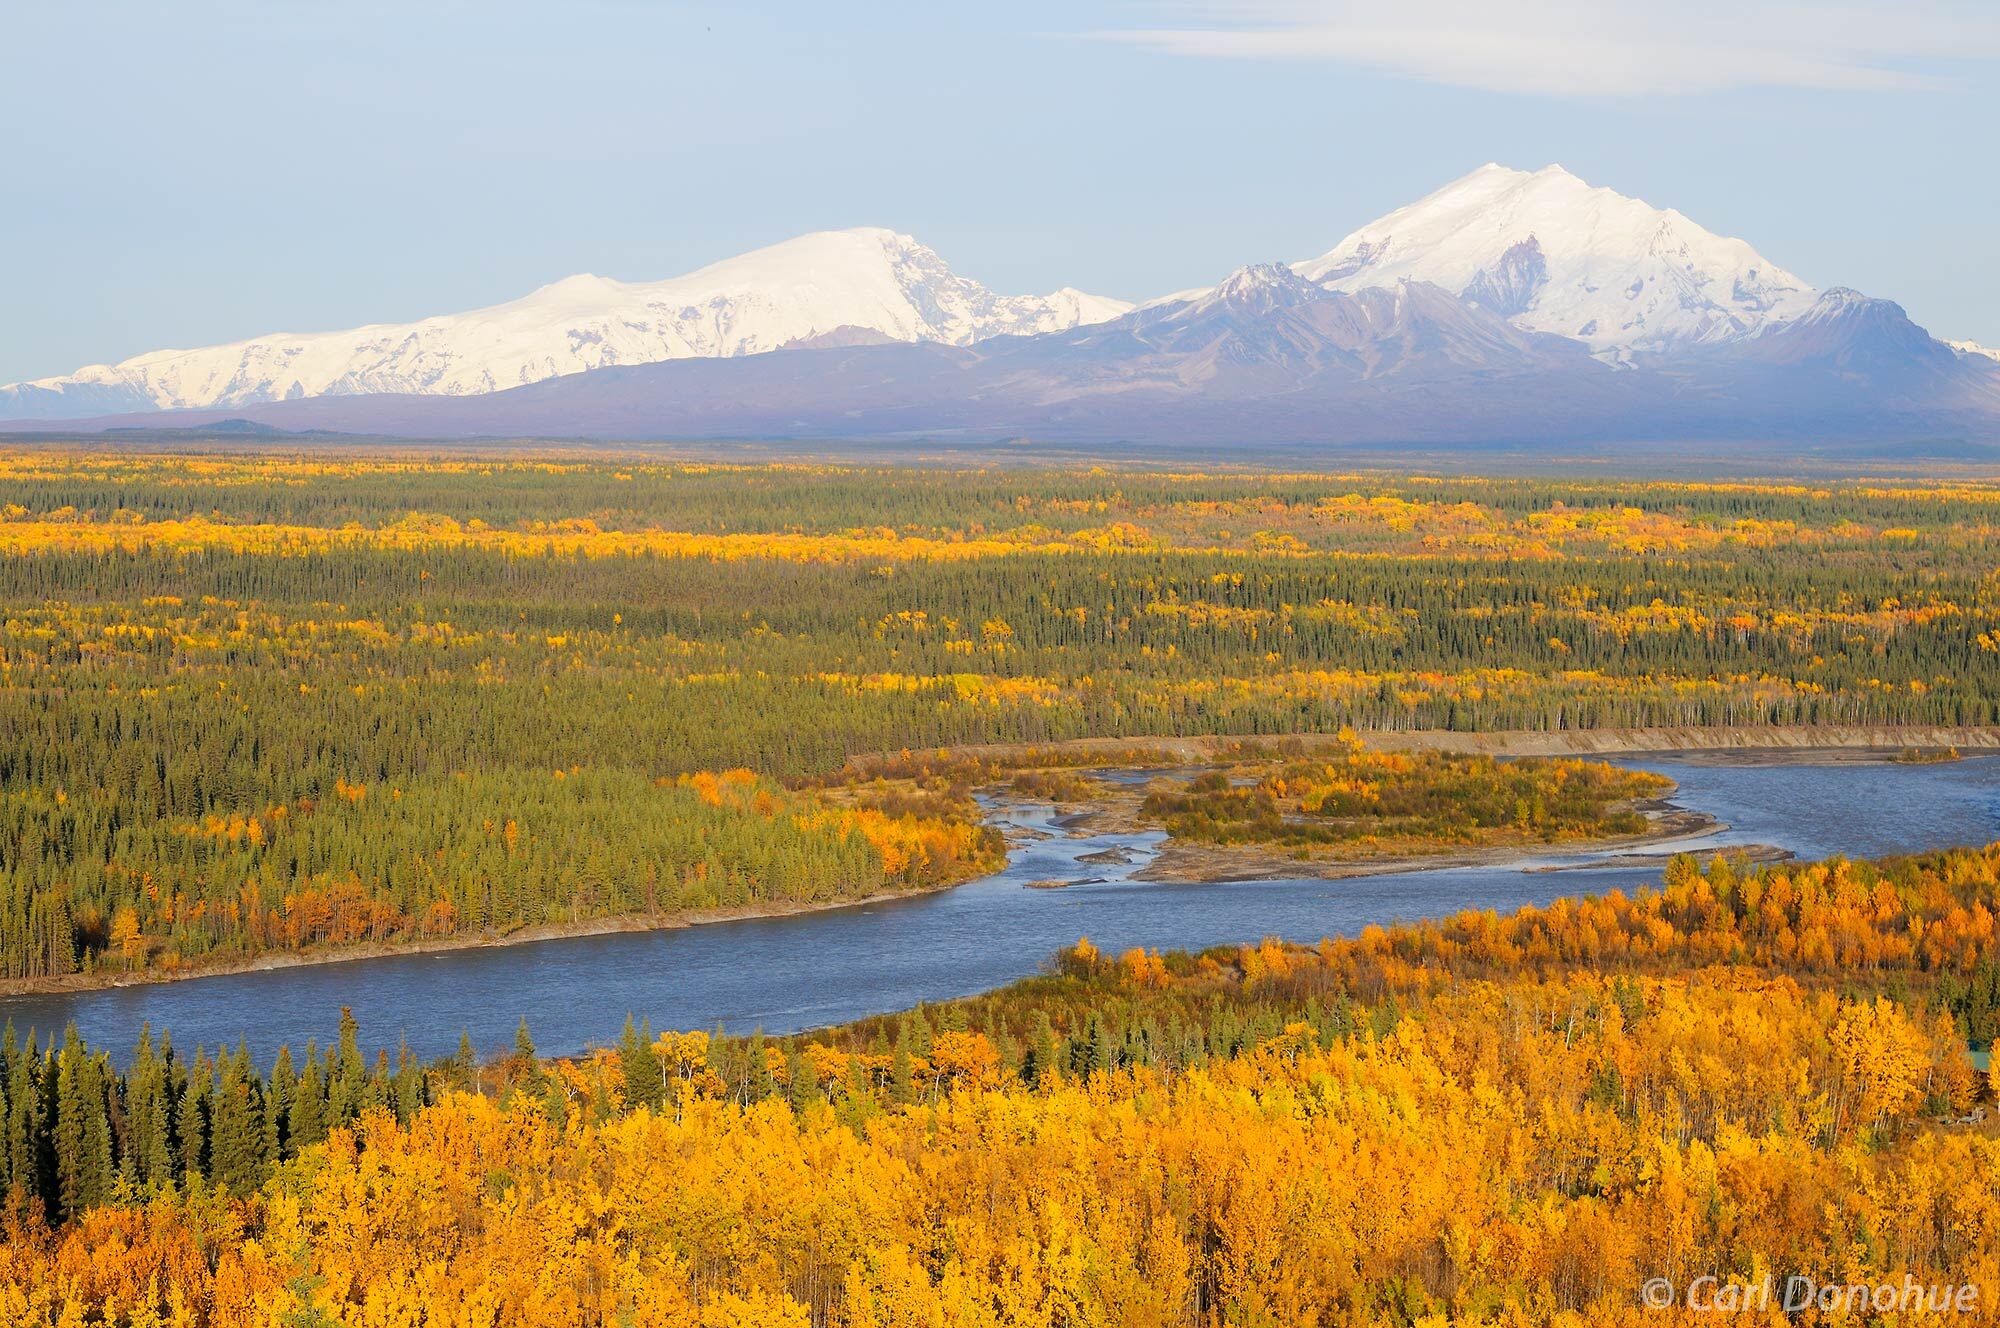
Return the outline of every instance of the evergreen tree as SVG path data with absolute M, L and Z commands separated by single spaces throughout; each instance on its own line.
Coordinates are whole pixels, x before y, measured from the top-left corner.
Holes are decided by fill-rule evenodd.
M 13 1187 L 11 1153 L 6 1137 L 7 1124 L 12 1120 L 9 1109 L 8 1068 L 4 1058 L 0 1058 L 0 1200 L 10 1193 Z
M 904 1014 L 900 1022 L 898 1042 L 914 1057 L 927 1058 L 931 1053 L 933 1030 L 926 1016 L 924 1005 L 920 1004 Z
M 851 1129 L 859 1131 L 864 1123 L 877 1109 L 868 1074 L 859 1055 L 849 1058 L 847 1078 L 840 1099 L 840 1119 Z
M 288 1120 L 288 1146 L 292 1154 L 324 1140 L 328 1129 L 325 1073 L 322 1059 L 313 1044 L 309 1043 Z
M 1054 1030 L 1046 1010 L 1038 1010 L 1023 1063 L 1022 1075 L 1029 1083 L 1039 1087 L 1056 1081 L 1059 1077 L 1059 1050 Z
M 525 1016 L 518 1023 L 514 1045 L 514 1052 L 509 1065 L 510 1079 L 514 1085 L 532 1091 L 540 1091 L 544 1077 L 536 1050 Z
M 559 1129 L 567 1124 L 569 1116 L 569 1100 L 559 1077 L 547 1076 L 541 1086 L 541 1098 L 544 1113 L 549 1121 Z
M 457 1051 L 449 1065 L 448 1074 L 450 1087 L 462 1092 L 470 1092 L 475 1087 L 478 1065 L 468 1029 L 462 1029 Z
M 350 1009 L 344 1006 L 340 1014 L 338 1039 L 328 1080 L 325 1123 L 327 1129 L 341 1128 L 351 1124 L 363 1108 L 368 1086 L 367 1066 L 358 1046 L 358 1025 Z
M 297 1077 L 289 1045 L 283 1045 L 277 1051 L 267 1083 L 263 1116 L 265 1137 L 263 1149 L 264 1157 L 274 1163 L 292 1155 L 289 1145 L 290 1120 L 297 1091 Z
M 8 1091 L 5 1116 L 1 1119 L 0 1152 L 4 1152 L 9 1188 L 6 1195 L 18 1195 L 24 1200 L 42 1193 L 38 1168 L 40 1149 L 37 1131 L 40 1092 L 36 1083 L 32 1033 L 26 1051 L 19 1044 L 11 1020 L 0 1038 L 0 1078 L 4 1078 Z
M 745 1052 L 747 1060 L 744 1084 L 744 1097 L 747 1102 L 761 1101 L 775 1093 L 776 1085 L 770 1070 L 765 1038 L 760 1028 L 753 1033 Z
M 103 1202 L 110 1196 L 114 1172 L 104 1076 L 97 1059 L 87 1051 L 73 1023 L 66 1030 L 58 1059 L 54 1142 L 57 1178 L 56 1211 L 61 1216 L 73 1216 Z
M 265 1132 L 261 1096 L 247 1047 L 240 1044 L 238 1052 L 221 1056 L 219 1081 L 212 1102 L 209 1178 L 219 1187 L 239 1195 L 251 1192 L 262 1180 L 265 1163 Z
M 214 1069 L 199 1046 L 188 1072 L 186 1085 L 181 1094 L 176 1119 L 176 1132 L 181 1152 L 180 1173 L 191 1182 L 194 1178 L 208 1175 L 210 1152 L 210 1128 L 213 1094 Z
M 819 1101 L 819 1093 L 811 1063 L 800 1052 L 794 1051 L 787 1057 L 787 1097 L 794 1112 L 803 1112 L 809 1104 Z
M 892 1058 L 890 1080 L 890 1095 L 893 1102 L 900 1105 L 906 1105 L 916 1102 L 913 1059 L 907 1038 L 898 1038 Z
M 32 1125 L 30 1136 L 34 1157 L 31 1166 L 35 1178 L 32 1191 L 39 1199 L 42 1212 L 53 1219 L 58 1213 L 58 1178 L 55 1127 L 58 1111 L 59 1078 L 54 1042 L 38 1053 L 32 1031 L 26 1047 L 35 1093 L 32 1106 Z
M 127 1134 L 122 1168 L 129 1179 L 141 1186 L 167 1182 L 176 1177 L 172 1132 L 172 1107 L 166 1062 L 156 1053 L 149 1026 L 143 1030 L 127 1079 Z
M 620 1069 L 625 1085 L 626 1099 L 629 1105 L 658 1108 L 663 1098 L 664 1086 L 659 1058 L 653 1047 L 650 1023 L 642 1030 L 636 1027 L 632 1016 L 628 1013 L 621 1035 L 618 1050 Z
M 396 1067 L 390 1086 L 391 1103 L 398 1120 L 406 1124 L 424 1104 L 426 1098 L 424 1077 L 421 1065 L 411 1050 L 405 1037 L 399 1041 Z
M 1077 1077 L 1086 1079 L 1095 1074 L 1114 1069 L 1116 1057 L 1109 1031 L 1100 1009 L 1092 1008 L 1080 1036 L 1069 1039 L 1068 1058 L 1068 1070 Z
M 393 1107 L 393 1075 L 387 1050 L 383 1048 L 378 1051 L 373 1071 L 363 1082 L 361 1098 L 361 1112 Z

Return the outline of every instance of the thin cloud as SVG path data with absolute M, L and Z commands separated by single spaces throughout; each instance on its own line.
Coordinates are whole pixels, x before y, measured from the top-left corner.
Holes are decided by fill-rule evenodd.
M 1172 5 L 1174 25 L 1097 33 L 1100 38 L 1192 57 L 1306 61 L 1372 69 L 1449 85 L 1499 92 L 1588 97 L 1697 94 L 1749 87 L 1896 92 L 1949 85 L 1949 68 L 2000 56 L 2000 16 L 1989 3 L 1925 0 L 1775 6 L 1702 0 L 1596 0 L 1531 0 L 1510 4 L 1474 0 L 1248 0 L 1244 3 Z

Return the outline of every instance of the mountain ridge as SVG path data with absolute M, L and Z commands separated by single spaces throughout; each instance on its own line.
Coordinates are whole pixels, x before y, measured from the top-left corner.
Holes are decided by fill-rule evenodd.
M 115 427 L 200 425 L 228 419 L 289 430 L 449 438 L 730 439 L 912 437 L 982 441 L 1018 437 L 1095 444 L 1513 444 L 1685 440 L 1867 440 L 1902 437 L 2000 443 L 2000 363 L 1965 358 L 1926 335 L 1893 303 L 1835 289 L 1817 299 L 1809 317 L 1772 325 L 1754 337 L 1701 345 L 1625 368 L 1604 363 L 1578 341 L 1529 331 L 1430 282 L 1332 292 L 1274 264 L 1244 269 L 1203 295 L 1052 334 L 995 337 L 960 347 L 933 342 L 858 344 L 608 368 L 476 397 L 370 396 L 312 398 L 224 412 L 174 412 L 91 423 Z
M 1002 296 L 952 271 L 936 253 L 908 236 L 879 227 L 807 234 L 658 282 L 627 283 L 586 273 L 563 278 L 503 304 L 401 324 L 374 324 L 326 333 L 273 333 L 212 347 L 151 352 L 111 365 L 88 366 L 69 375 L 0 387 L 0 413 L 50 419 L 73 402 L 91 412 L 243 405 L 304 397 L 397 393 L 471 395 L 620 364 L 758 353 L 855 330 L 899 341 L 935 340 L 959 345 L 991 335 L 1054 330 L 1118 315 L 1130 306 L 1066 287 L 1045 296 Z
M 1467 441 L 1565 439 L 1949 437 L 2000 442 L 2000 360 L 1978 346 L 1937 342 L 1895 303 L 1838 287 L 1816 292 L 1748 246 L 1552 167 L 1527 173 L 1490 164 L 1350 235 L 1316 261 L 1250 263 L 1215 284 L 1131 307 L 1064 288 L 1046 297 L 1001 297 L 958 275 L 912 238 L 881 229 L 815 233 L 650 287 L 579 274 L 510 304 L 538 334 L 555 325 L 580 344 L 578 372 L 559 364 L 516 387 L 473 393 L 464 382 L 424 379 L 421 392 L 380 392 L 372 381 L 276 392 L 284 401 L 226 399 L 210 411 L 133 412 L 130 383 L 80 384 L 71 405 L 103 407 L 80 427 L 146 428 L 241 419 L 250 427 L 452 436 L 673 437 L 1055 436 L 1073 440 Z M 629 306 L 637 290 L 660 325 L 701 334 L 685 354 L 633 353 L 590 336 L 599 310 Z M 677 304 L 706 289 L 708 303 Z

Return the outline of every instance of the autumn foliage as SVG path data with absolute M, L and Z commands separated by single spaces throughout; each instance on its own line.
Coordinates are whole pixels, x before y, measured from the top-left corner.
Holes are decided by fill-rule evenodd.
M 1986 725 L 2000 718 L 2000 488 L 1988 483 L 1737 484 L 680 464 L 645 457 L 195 456 L 19 449 L 0 468 L 0 980 L 163 973 L 283 950 L 428 941 L 606 917 L 818 903 L 957 880 L 994 860 L 965 792 L 990 767 L 937 752 L 964 744 L 1409 730 L 1828 723 Z M 323 1048 L 191 1051 L 147 1032 L 130 1051 L 0 1038 L 0 1325 L 935 1328 L 1666 1325 L 1685 1317 L 1638 1307 L 1644 1278 L 1775 1273 L 1973 1285 L 1985 1318 L 2000 1301 L 2000 1160 L 1991 1089 L 1967 1056 L 2000 1032 L 2000 848 L 1873 864 L 1672 864 L 1658 888 L 1498 916 L 1479 912 L 1303 947 L 1265 941 L 1195 955 L 1073 947 L 1043 976 L 993 994 L 795 1038 L 727 1037 L 634 1024 L 587 1056 L 540 1058 L 527 1028 L 503 1061 L 366 1054 L 350 1021 Z M 1245 794 L 1205 787 L 1173 814 L 1325 832 L 1534 839 L 1602 831 L 1645 783 L 1594 767 L 1349 755 L 1282 767 Z
M 1434 852 L 1445 846 L 1538 843 L 1643 832 L 1648 822 L 1632 804 L 1667 792 L 1672 784 L 1661 776 L 1598 762 L 1529 758 L 1501 761 L 1487 755 L 1366 751 L 1352 735 L 1342 751 L 1330 758 L 1218 769 L 1177 787 L 1148 795 L 1141 810 L 1163 822 L 1175 837 L 1209 842 L 1339 846 L 1388 852 Z
M 390 945 L 574 925 L 593 918 L 818 902 L 965 876 L 981 858 L 964 807 L 895 812 L 824 794 L 852 758 L 971 744 L 1404 730 L 1820 723 L 1991 724 L 2000 714 L 2000 594 L 1992 573 L 2000 489 L 1988 483 L 1779 485 L 674 464 L 634 457 L 204 456 L 17 449 L 0 460 L 0 980 L 176 971 L 248 960 L 274 950 Z M 1331 779 L 1272 797 L 1289 811 L 1314 798 L 1321 830 L 1350 817 Z M 690 780 L 750 770 L 766 796 L 711 803 Z M 1492 789 L 1499 818 L 1540 836 L 1532 793 Z M 1405 828 L 1458 834 L 1431 807 Z
M 367 1069 L 351 1040 L 262 1079 L 234 1062 L 203 1068 L 192 1150 L 175 1115 L 161 1161 L 133 1130 L 148 1118 L 158 1058 L 118 1075 L 73 1042 L 27 1073 L 60 1103 L 48 1145 L 60 1172 L 103 1188 L 57 1223 L 18 1186 L 0 1261 L 0 1321 L 19 1323 L 614 1325 L 1188 1324 L 1611 1325 L 1684 1322 L 1638 1305 L 1643 1279 L 1813 1270 L 1848 1281 L 1973 1284 L 1983 1299 L 2000 1293 L 2000 1142 L 1991 1123 L 1966 1123 L 1990 1095 L 1966 1059 L 1967 994 L 1993 964 L 1979 937 L 2000 897 L 1999 847 L 1872 866 L 1838 862 L 1746 872 L 1679 861 L 1660 890 L 1296 946 L 1267 942 L 1195 955 L 1104 954 L 1084 941 L 1043 977 L 977 999 L 790 1040 L 730 1039 L 628 1028 L 617 1045 L 578 1060 L 506 1062 Z M 1856 967 L 1780 938 L 1826 931 L 1874 957 Z

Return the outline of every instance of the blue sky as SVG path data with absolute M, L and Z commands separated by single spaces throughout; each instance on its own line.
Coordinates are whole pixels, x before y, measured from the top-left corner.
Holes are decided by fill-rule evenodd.
M 541 5 L 461 0 L 186 0 L 174 5 L 71 0 L 13 9 L 0 48 L 0 122 L 8 127 L 0 201 L 0 383 L 160 348 L 417 317 L 495 303 L 572 272 L 655 279 L 807 230 L 872 223 L 914 233 L 964 273 L 1010 293 L 1068 285 L 1136 299 L 1210 281 L 1242 263 L 1319 254 L 1353 228 L 1491 159 L 1531 169 L 1552 162 L 1746 240 L 1809 281 L 1896 298 L 1937 334 L 1999 343 L 2000 7 L 1951 0 L 1775 5 L 1688 0 L 1405 1 L 1273 0 L 1269 3 L 766 4 L 711 7 L 646 0 L 579 0 Z

